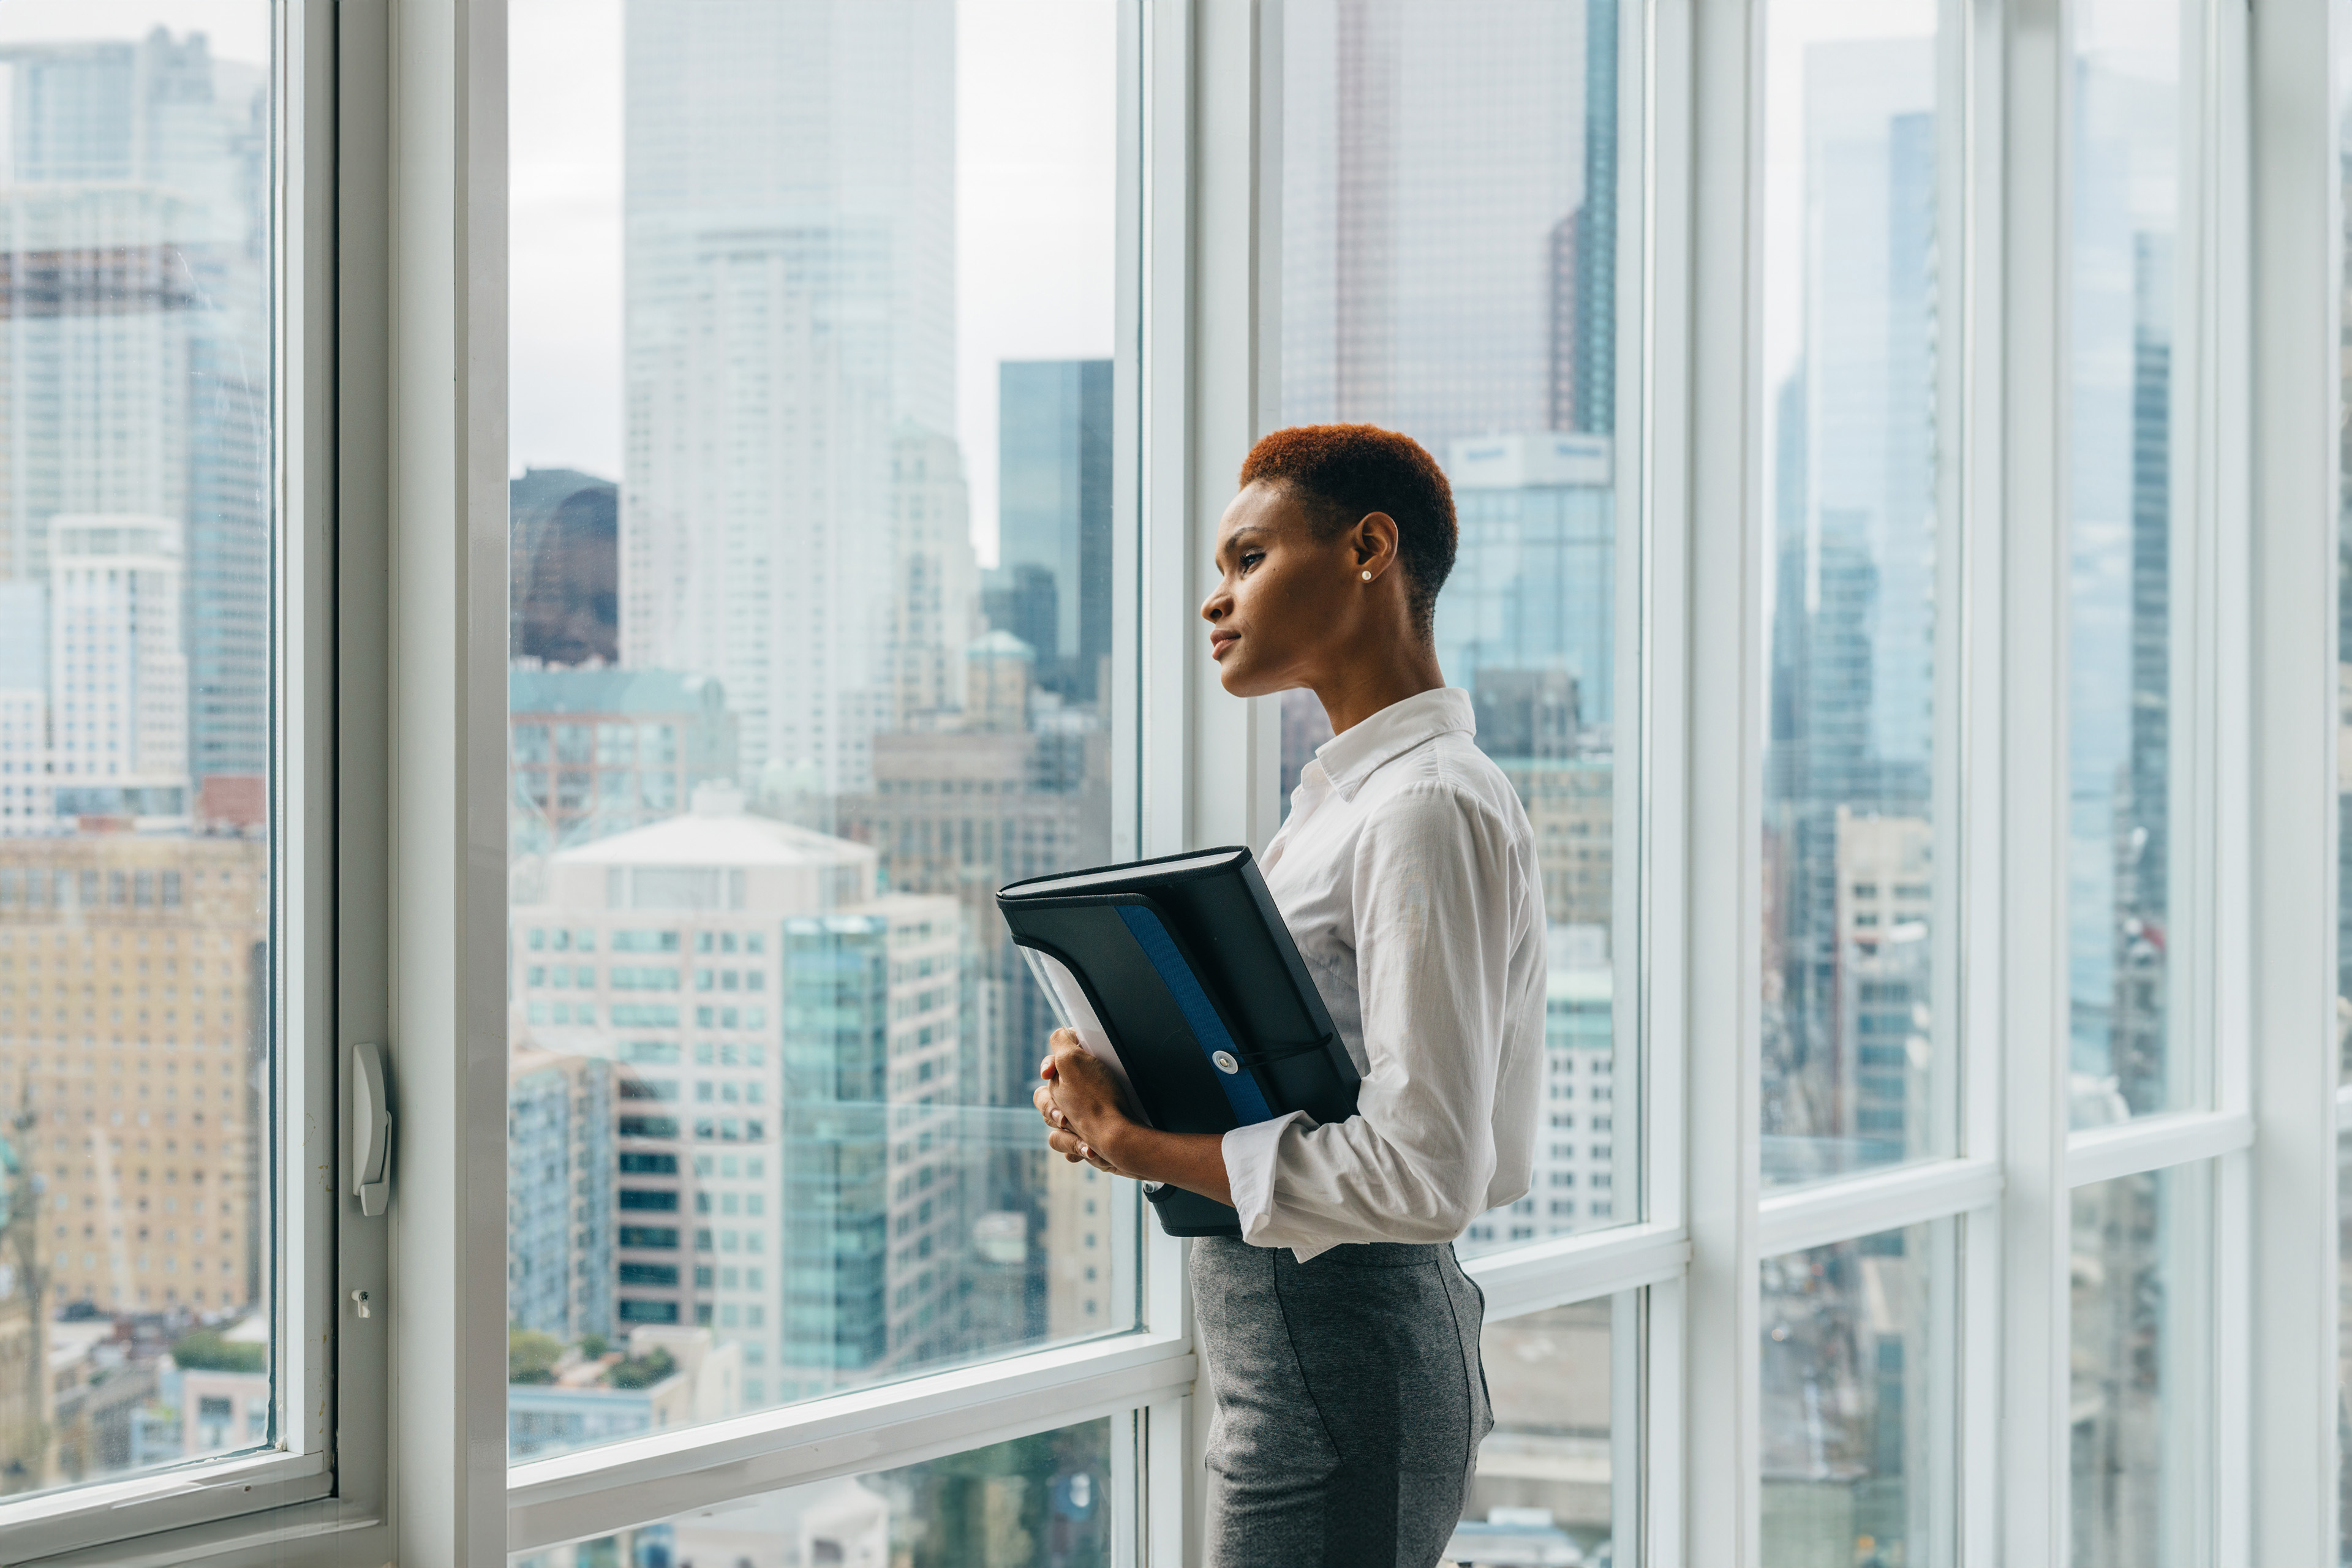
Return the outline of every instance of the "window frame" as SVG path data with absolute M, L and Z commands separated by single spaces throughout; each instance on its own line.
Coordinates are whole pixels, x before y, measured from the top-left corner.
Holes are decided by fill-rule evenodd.
M 272 757 L 269 1015 L 273 1038 L 268 1163 L 275 1250 L 268 1271 L 274 1339 L 273 1447 L 0 1501 L 0 1529 L 16 1559 L 126 1561 L 126 1543 L 149 1535 L 180 1543 L 234 1539 L 264 1519 L 278 1539 L 331 1527 L 339 1468 L 339 1421 L 381 1409 L 381 1379 L 354 1365 L 337 1313 L 340 1281 L 369 1255 L 369 1241 L 341 1226 L 335 1183 L 316 1174 L 336 1167 L 340 1067 L 337 1033 L 341 850 L 337 795 L 348 759 L 337 743 L 340 528 L 336 522 L 336 205 L 337 26 L 331 0 L 272 0 L 274 125 L 272 185 L 273 557 Z

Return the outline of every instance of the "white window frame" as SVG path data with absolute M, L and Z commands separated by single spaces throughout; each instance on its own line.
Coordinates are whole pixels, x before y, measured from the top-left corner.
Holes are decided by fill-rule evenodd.
M 244 1541 L 340 1536 L 380 1562 L 370 1435 L 383 1428 L 381 1359 L 363 1335 L 351 1335 L 338 1309 L 344 1279 L 381 1277 L 383 1228 L 347 1225 L 336 1182 L 341 1049 L 366 986 L 350 962 L 352 910 L 381 904 L 380 866 L 351 853 L 353 763 L 364 777 L 367 738 L 355 754 L 339 734 L 350 593 L 347 517 L 339 518 L 337 296 L 337 19 L 331 0 L 277 0 L 272 69 L 278 126 L 273 187 L 273 426 L 279 459 L 273 476 L 275 645 L 272 651 L 272 872 L 270 1011 L 274 1027 L 270 1177 L 275 1235 L 269 1289 L 275 1331 L 274 1447 L 0 1502 L 0 1532 L 12 1562 L 180 1563 Z
M 2213 303 L 2182 356 L 2198 466 L 2181 498 L 2202 592 L 2177 647 L 2197 673 L 2197 774 L 2175 802 L 2205 924 L 2181 1047 L 2203 1054 L 2213 1089 L 2200 1108 L 2081 1134 L 2065 1127 L 2064 779 L 2064 432 L 2067 0 L 1943 0 L 1945 111 L 1963 121 L 1954 308 L 1966 324 L 1942 396 L 1963 427 L 1943 467 L 1946 516 L 1964 520 L 1954 663 L 1958 860 L 1944 910 L 1959 934 L 1958 1142 L 1953 1156 L 1768 1194 L 1759 1174 L 1760 391 L 1751 384 L 1758 331 L 1763 0 L 1624 0 L 1624 250 L 1620 406 L 1640 410 L 1623 493 L 1643 680 L 1638 851 L 1617 859 L 1639 941 L 1643 1217 L 1472 1260 L 1492 1320 L 1611 1297 L 1621 1553 L 1653 1568 L 1759 1564 L 1758 1264 L 1766 1256 L 1949 1219 L 1958 1277 L 1937 1287 L 1949 1393 L 1949 1560 L 2036 1568 L 2066 1556 L 2068 1214 L 2074 1188 L 2148 1169 L 2210 1172 L 2212 1287 L 2182 1321 L 2210 1350 L 2192 1398 L 2216 1475 L 2192 1531 L 2220 1566 L 2332 1561 L 2336 1549 L 2337 1121 L 2335 1002 L 2336 348 L 2342 290 L 2332 47 L 2347 0 L 2214 1 L 2195 104 L 2215 206 L 2183 209 Z M 288 529 L 286 695 L 290 782 L 336 780 L 286 800 L 286 878 L 308 920 L 279 944 L 307 1041 L 390 1039 L 401 1121 L 393 1216 L 361 1220 L 331 1156 L 333 1201 L 289 1182 L 285 1234 L 337 1276 L 285 1296 L 288 1456 L 168 1472 L 0 1508 L 12 1563 L 471 1563 L 838 1474 L 871 1471 L 1099 1416 L 1129 1417 L 1113 1448 L 1118 1563 L 1196 1563 L 1204 1419 L 1180 1242 L 1139 1226 L 1139 1330 L 510 1468 L 505 1462 L 504 832 L 506 38 L 504 0 L 284 0 L 301 70 L 289 77 L 287 316 L 287 509 L 320 524 Z M 1118 412 L 1141 440 L 1120 453 L 1116 678 L 1140 710 L 1135 748 L 1114 756 L 1118 855 L 1268 838 L 1279 816 L 1276 707 L 1225 700 L 1196 645 L 1214 525 L 1243 452 L 1277 414 L 1280 0 L 1138 0 L 1123 29 L 1122 164 L 1144 174 L 1122 225 Z M 286 1104 L 338 1131 L 337 1060 L 287 1046 Z

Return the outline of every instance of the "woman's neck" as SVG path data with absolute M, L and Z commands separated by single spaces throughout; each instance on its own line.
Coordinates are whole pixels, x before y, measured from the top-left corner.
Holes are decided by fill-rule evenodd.
M 1433 645 L 1417 639 L 1413 646 L 1378 660 L 1347 661 L 1326 680 L 1310 685 L 1324 708 L 1335 736 L 1397 702 L 1446 685 Z

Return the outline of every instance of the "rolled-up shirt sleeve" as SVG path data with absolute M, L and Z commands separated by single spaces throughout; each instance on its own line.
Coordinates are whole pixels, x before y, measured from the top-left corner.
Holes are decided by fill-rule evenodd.
M 1451 1242 L 1496 1194 L 1495 1100 L 1506 1036 L 1507 968 L 1522 900 L 1509 830 L 1486 805 L 1441 779 L 1415 785 L 1384 805 L 1359 836 L 1351 868 L 1358 915 L 1355 954 L 1366 1062 L 1355 1117 L 1323 1125 L 1298 1112 L 1225 1133 L 1222 1152 L 1244 1238 L 1251 1245 L 1292 1247 L 1302 1261 L 1341 1242 Z

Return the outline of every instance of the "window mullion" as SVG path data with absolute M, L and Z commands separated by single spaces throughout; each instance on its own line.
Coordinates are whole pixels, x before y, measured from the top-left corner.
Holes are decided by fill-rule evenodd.
M 2336 131 L 2340 107 L 2329 78 L 2347 10 L 2336 4 L 2263 8 L 2252 31 L 2246 99 L 2251 134 L 2251 413 L 2246 412 L 2253 471 L 2251 722 L 2251 991 L 2254 1137 L 2248 1177 L 2256 1197 L 2251 1226 L 2250 1394 L 2250 1542 L 2224 1540 L 2224 1563 L 2338 1560 L 2338 1332 L 2337 869 L 2338 542 L 2326 521 L 2336 516 L 2343 224 Z
M 2067 1005 L 2063 899 L 2068 833 L 2064 695 L 2050 673 L 2067 668 L 2064 615 L 2069 561 L 2061 503 L 2065 483 L 2065 157 L 2008 158 L 1999 267 L 2005 275 L 2002 315 L 1985 329 L 2000 332 L 2001 489 L 1978 495 L 1981 529 L 2001 529 L 2002 732 L 1998 764 L 2003 796 L 1999 949 L 1982 955 L 2000 970 L 2005 1184 L 1999 1232 L 2001 1242 L 2000 1552 L 2010 1563 L 2054 1563 L 2067 1560 L 2066 1466 L 2069 1320 L 2065 1162 Z M 2066 37 L 2057 0 L 2027 0 L 2007 7 L 2002 65 L 2006 89 L 2004 146 L 2064 148 Z
M 505 7 L 500 0 L 446 0 L 401 8 L 389 27 L 388 367 L 389 581 L 390 1082 L 397 1120 L 393 1216 L 394 1241 L 386 1329 L 394 1365 L 394 1519 L 405 1558 L 495 1563 L 506 1549 L 505 1478 L 480 1461 L 506 1446 L 506 668 L 507 659 Z
M 1755 354 L 1761 168 L 1753 92 L 1762 12 L 1744 5 L 1698 5 L 1692 13 L 1692 214 L 1688 291 L 1661 307 L 1688 310 L 1691 374 L 1684 406 L 1661 412 L 1660 429 L 1686 431 L 1687 514 L 1659 513 L 1659 528 L 1689 530 L 1689 795 L 1685 822 L 1688 1084 L 1685 1131 L 1688 1229 L 1694 1252 L 1683 1299 L 1684 1560 L 1747 1568 L 1759 1562 L 1759 1310 L 1760 834 L 1761 686 L 1748 676 L 1760 639 L 1757 514 L 1762 503 Z

